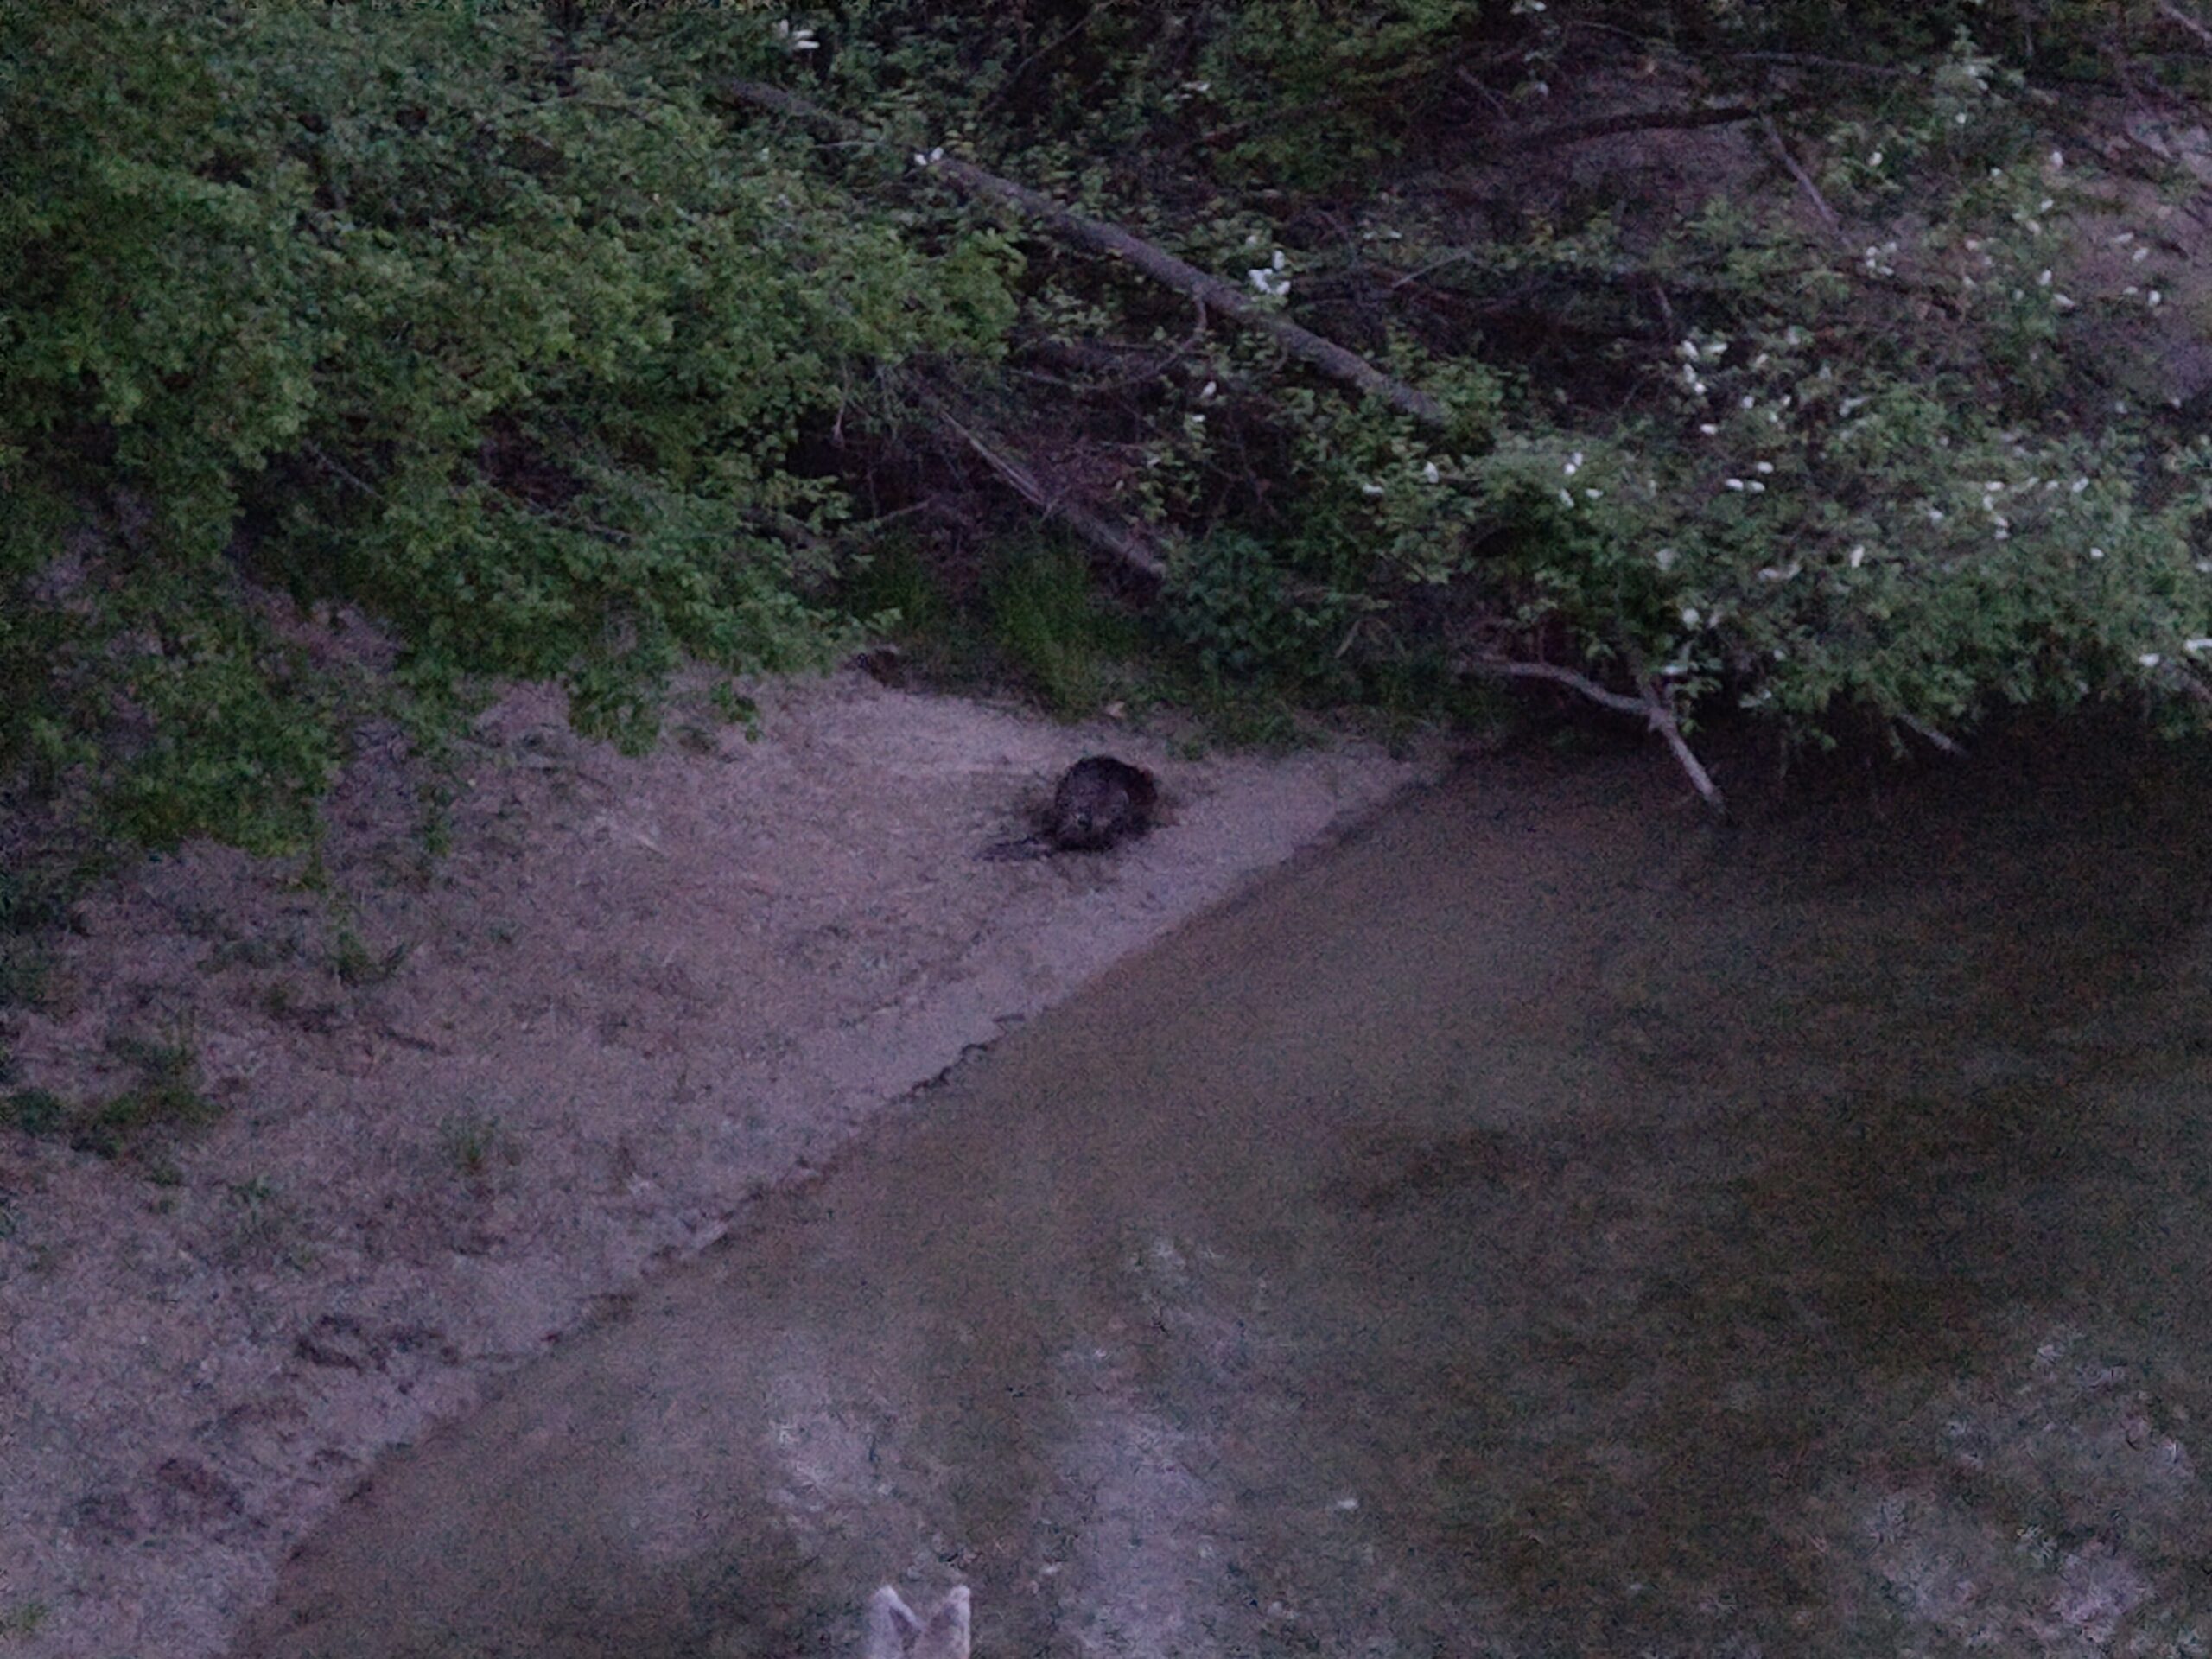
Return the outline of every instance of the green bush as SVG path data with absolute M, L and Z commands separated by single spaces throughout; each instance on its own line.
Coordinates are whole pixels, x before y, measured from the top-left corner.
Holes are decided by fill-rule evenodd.
M 826 577 L 820 533 L 842 511 L 836 482 L 794 455 L 873 369 L 918 351 L 989 350 L 1004 322 L 1006 257 L 988 232 L 921 251 L 886 216 L 829 196 L 772 149 L 732 147 L 682 73 L 612 45 L 587 67 L 564 60 L 531 8 L 203 7 L 145 0 L 101 8 L 30 0 L 1 22 L 0 476 L 11 499 L 0 555 L 0 778 L 107 807 L 113 828 L 154 843 L 207 832 L 256 848 L 300 844 L 353 722 L 377 708 L 435 728 L 474 675 L 558 677 L 585 728 L 639 744 L 656 729 L 658 687 L 687 655 L 734 671 L 819 661 L 838 629 L 811 594 Z M 392 676 L 348 674 L 307 652 L 298 621 L 337 607 L 366 613 L 397 649 Z

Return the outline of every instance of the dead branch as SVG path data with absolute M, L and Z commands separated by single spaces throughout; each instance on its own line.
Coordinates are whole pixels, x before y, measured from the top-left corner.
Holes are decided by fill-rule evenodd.
M 2158 0 L 2156 9 L 2162 14 L 2192 35 L 2203 45 L 2212 48 L 2212 31 L 2202 23 L 2184 12 L 2170 0 Z
M 1789 146 L 1777 124 L 1770 115 L 1764 121 L 1764 129 L 1783 164 L 1811 201 L 1831 233 L 1840 233 L 1840 220 L 1814 181 L 1797 161 Z
M 1802 107 L 1804 100 L 1793 99 L 1760 105 L 1737 105 L 1699 109 L 1636 111 L 1555 124 L 1515 133 L 1494 147 L 1493 154 L 1552 148 L 1637 131 L 1695 129 L 1768 118 Z
M 1168 574 L 1166 558 L 1148 539 L 1135 531 L 1114 524 L 1077 502 L 1046 488 L 1032 470 L 969 428 L 938 399 L 924 392 L 923 398 L 938 419 L 956 434 L 1001 480 L 1035 507 L 1048 520 L 1058 517 L 1085 541 L 1103 550 L 1130 569 L 1154 582 L 1163 582 Z
M 1881 65 L 1809 54 L 1783 51 L 1749 50 L 1731 54 L 1739 60 L 1775 63 L 1791 67 L 1811 68 L 1887 79 L 1904 78 L 1917 73 L 1911 68 Z
M 1688 746 L 1674 714 L 1655 683 L 1639 675 L 1640 696 L 1614 692 L 1578 671 L 1554 664 L 1482 656 L 1462 658 L 1457 665 L 1462 670 L 1503 678 L 1536 678 L 1560 683 L 1600 706 L 1638 716 L 1659 734 L 1702 799 L 1717 813 L 1726 814 L 1725 799 L 1705 767 Z
M 1897 724 L 1916 735 L 1943 753 L 1956 756 L 1965 753 L 1962 746 L 1939 730 L 1909 715 L 1900 714 L 1893 717 Z
M 1077 245 L 1125 261 L 1154 280 L 1271 337 L 1288 353 L 1350 387 L 1433 427 L 1446 423 L 1445 408 L 1428 394 L 1379 370 L 1356 353 L 1252 302 L 1243 289 L 1210 275 L 1126 230 L 1077 213 L 1040 193 L 955 157 L 931 151 L 923 159 L 927 169 L 971 193 L 1012 207 Z M 728 94 L 743 104 L 786 115 L 848 142 L 889 143 L 873 138 L 859 125 L 779 88 L 741 80 L 726 85 Z

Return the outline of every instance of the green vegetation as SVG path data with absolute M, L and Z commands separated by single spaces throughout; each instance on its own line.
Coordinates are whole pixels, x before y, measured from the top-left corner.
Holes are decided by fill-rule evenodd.
M 556 677 L 586 730 L 645 745 L 676 666 L 792 670 L 888 635 L 919 668 L 1011 677 L 1061 713 L 1166 697 L 1263 714 L 1311 702 L 1451 714 L 1474 678 L 1531 677 L 1687 729 L 1726 715 L 1821 742 L 1858 731 L 1955 737 L 1999 706 L 2120 702 L 2192 726 L 2212 700 L 2206 447 L 2172 408 L 2168 344 L 2194 329 L 2158 284 L 2187 262 L 2158 230 L 2162 175 L 2126 171 L 2095 142 L 2099 99 L 2201 91 L 2171 19 L 2065 0 L 1933 6 L 1200 0 L 1004 7 L 850 0 L 804 14 L 756 6 L 26 4 L 0 29 L 0 804 L 66 842 L 314 848 L 318 801 L 365 722 L 397 723 L 435 757 L 489 677 Z M 964 158 L 1126 230 L 1364 359 L 1409 394 L 1363 398 L 1252 327 L 990 206 L 943 158 Z M 860 130 L 835 142 L 734 86 L 784 86 Z M 0 1000 L 37 986 L 0 879 Z
M 135 1074 L 130 1084 L 106 1099 L 77 1103 L 42 1088 L 25 1088 L 0 1096 L 0 1124 L 34 1135 L 66 1135 L 73 1147 L 111 1160 L 143 1147 L 151 1150 L 150 1169 L 156 1174 L 165 1166 L 157 1138 L 175 1131 L 204 1126 L 220 1116 L 221 1107 L 201 1091 L 198 1056 L 188 1031 L 180 1030 L 153 1039 L 125 1033 L 111 1039 L 109 1050 Z
M 51 1616 L 51 1609 L 44 1602 L 30 1599 L 14 1604 L 0 1615 L 0 1639 L 27 1638 L 35 1635 L 46 1626 Z
M 447 1117 L 439 1123 L 439 1136 L 446 1159 L 458 1174 L 474 1179 L 486 1175 L 495 1162 L 514 1163 L 522 1155 L 519 1145 L 497 1116 L 473 1110 Z

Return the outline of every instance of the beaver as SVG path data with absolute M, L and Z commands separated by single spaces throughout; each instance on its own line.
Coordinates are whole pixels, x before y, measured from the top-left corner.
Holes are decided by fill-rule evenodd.
M 996 843 L 984 850 L 983 856 L 997 858 L 1032 857 L 1066 851 L 1103 851 L 1151 829 L 1159 799 L 1157 783 L 1147 771 L 1109 755 L 1090 755 L 1076 761 L 1059 779 L 1049 806 L 1040 814 L 1038 829 L 1029 836 Z

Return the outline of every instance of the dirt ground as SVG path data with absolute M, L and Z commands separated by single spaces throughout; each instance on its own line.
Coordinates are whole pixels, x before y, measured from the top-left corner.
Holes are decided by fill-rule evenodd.
M 400 769 L 369 760 L 340 790 L 324 890 L 235 854 L 199 847 L 159 860 L 84 903 L 39 1007 L 3 1017 L 16 1081 L 76 1102 L 118 1094 L 160 1052 L 189 1057 L 198 1092 L 224 1109 L 212 1126 L 148 1130 L 114 1160 L 10 1129 L 0 1139 L 0 1648 L 35 1659 L 216 1654 L 268 1592 L 283 1556 L 387 1451 L 471 1408 L 487 1386 L 660 1268 L 715 1241 L 763 1193 L 823 1161 L 895 1099 L 1281 860 L 1441 768 L 1354 742 L 1283 757 L 1182 754 L 1156 734 L 1062 727 L 1007 709 L 894 690 L 853 675 L 762 690 L 760 734 L 689 726 L 655 756 L 631 760 L 573 736 L 550 695 L 518 692 L 486 715 L 452 816 L 452 850 L 426 861 Z M 1160 772 L 1173 818 L 1149 839 L 1103 856 L 988 862 L 972 852 L 1023 827 L 1024 806 L 1076 755 L 1106 747 Z

